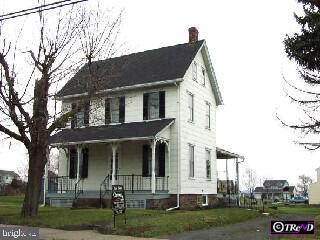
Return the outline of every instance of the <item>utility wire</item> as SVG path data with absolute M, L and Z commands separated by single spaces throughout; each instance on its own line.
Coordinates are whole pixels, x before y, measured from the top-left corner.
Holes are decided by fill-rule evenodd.
M 89 0 L 79 0 L 75 1 L 71 0 L 64 0 L 62 1 L 55 2 L 53 3 L 47 4 L 32 8 L 19 11 L 6 14 L 2 15 L 0 15 L 0 22 L 4 20 L 10 19 L 14 18 L 31 14 L 45 11 L 70 5 L 76 4 L 82 2 L 87 1 Z

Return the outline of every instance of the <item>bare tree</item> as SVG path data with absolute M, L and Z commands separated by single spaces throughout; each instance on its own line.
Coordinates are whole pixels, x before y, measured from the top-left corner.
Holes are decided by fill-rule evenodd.
M 243 180 L 243 184 L 245 188 L 250 194 L 251 197 L 254 191 L 254 190 L 258 183 L 258 180 L 256 172 L 252 169 L 250 168 L 246 168 L 245 173 L 242 178 Z
M 61 81 L 67 79 L 82 65 L 86 62 L 90 65 L 88 61 L 88 56 L 83 56 L 82 54 L 84 47 L 83 41 L 79 41 L 78 34 L 85 29 L 86 24 L 89 20 L 75 14 L 74 8 L 65 14 L 61 12 L 56 16 L 50 18 L 39 12 L 39 24 L 38 41 L 30 43 L 24 51 L 19 51 L 18 40 L 13 44 L 5 38 L 7 37 L 3 24 L 0 29 L 0 43 L 2 44 L 0 50 L 0 112 L 1 116 L 0 125 L 0 131 L 8 137 L 20 142 L 24 145 L 28 153 L 28 182 L 24 201 L 21 212 L 21 216 L 36 216 L 38 213 L 38 205 L 41 183 L 44 173 L 44 168 L 48 160 L 49 154 L 49 137 L 56 130 L 64 126 L 69 119 L 75 115 L 75 109 L 61 113 L 57 110 L 54 96 Z M 29 60 L 28 70 L 31 74 L 27 79 L 23 79 L 16 71 L 16 57 L 23 55 Z M 114 28 L 109 32 L 109 26 L 102 28 L 104 33 L 96 32 L 99 38 L 87 38 L 94 46 L 97 46 L 96 41 L 108 42 L 109 39 L 106 33 L 112 34 L 116 33 L 119 27 L 118 20 L 116 18 Z M 89 53 L 91 62 L 95 58 L 97 51 L 93 51 Z M 96 25 L 100 24 L 97 20 Z
M 312 179 L 308 176 L 304 175 L 300 175 L 298 179 L 299 179 L 299 181 L 297 185 L 298 192 L 302 195 L 304 196 L 308 196 L 308 191 L 309 187 L 312 182 Z

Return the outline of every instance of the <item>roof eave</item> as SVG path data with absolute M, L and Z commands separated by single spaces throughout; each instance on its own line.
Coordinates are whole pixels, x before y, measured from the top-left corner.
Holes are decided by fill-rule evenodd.
M 96 95 L 107 93 L 123 91 L 132 90 L 141 88 L 158 86 L 178 83 L 183 81 L 183 78 L 176 78 L 178 79 L 166 80 L 155 82 L 149 83 L 139 84 L 128 86 L 120 87 L 109 89 L 100 90 L 96 92 Z M 58 100 L 62 100 L 76 98 L 81 97 L 88 96 L 88 94 L 86 91 L 85 93 L 69 95 L 61 96 L 56 96 L 57 101 Z

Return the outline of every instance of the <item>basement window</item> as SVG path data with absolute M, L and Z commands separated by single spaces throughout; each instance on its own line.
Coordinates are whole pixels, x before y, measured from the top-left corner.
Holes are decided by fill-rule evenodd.
M 202 195 L 202 206 L 208 206 L 208 195 Z

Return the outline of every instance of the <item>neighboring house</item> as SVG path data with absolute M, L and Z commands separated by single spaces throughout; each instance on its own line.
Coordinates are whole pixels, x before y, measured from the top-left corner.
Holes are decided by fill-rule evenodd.
M 62 101 L 62 113 L 73 109 L 78 112 L 65 128 L 53 135 L 50 140 L 51 145 L 59 148 L 59 166 L 58 177 L 48 180 L 56 182 L 58 191 L 51 191 L 46 195 L 50 204 L 60 206 L 62 201 L 74 197 L 77 204 L 98 204 L 100 197 L 104 205 L 109 206 L 111 186 L 117 184 L 123 185 L 127 191 L 127 207 L 158 208 L 169 208 L 173 207 L 190 208 L 201 206 L 214 206 L 217 190 L 216 143 L 216 108 L 223 103 L 205 40 L 198 41 L 198 31 L 190 27 L 188 43 L 141 52 L 100 61 L 94 62 L 91 69 L 97 82 L 88 84 L 89 75 L 87 64 L 58 92 L 57 98 Z M 95 94 L 88 100 L 87 85 L 95 88 Z
M 11 184 L 12 180 L 15 179 L 19 179 L 19 175 L 14 172 L 15 171 L 0 170 L 0 184 Z
M 320 204 L 320 167 L 316 169 L 317 177 L 317 181 L 313 183 L 310 184 L 308 194 L 309 200 L 309 204 Z
M 289 186 L 288 181 L 286 180 L 265 180 L 263 184 L 263 187 L 256 187 L 253 194 L 256 199 L 260 199 L 273 200 L 271 201 L 278 200 L 287 201 L 291 198 L 296 195 L 296 190 L 295 186 Z

